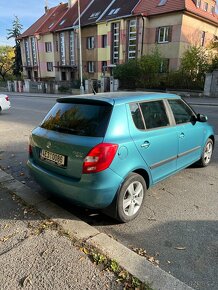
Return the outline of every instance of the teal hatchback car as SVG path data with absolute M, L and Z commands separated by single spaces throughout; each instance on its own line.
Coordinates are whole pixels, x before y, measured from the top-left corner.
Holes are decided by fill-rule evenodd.
M 138 93 L 110 93 L 59 98 L 56 103 L 39 126 L 33 130 L 30 139 L 28 167 L 33 175 L 40 185 L 49 191 L 71 200 L 75 203 L 88 208 L 103 209 L 122 222 L 127 222 L 135 218 L 139 213 L 144 201 L 147 189 L 158 182 L 196 162 L 204 168 L 210 163 L 215 141 L 213 129 L 207 122 L 206 116 L 197 114 L 178 95 L 155 93 Z

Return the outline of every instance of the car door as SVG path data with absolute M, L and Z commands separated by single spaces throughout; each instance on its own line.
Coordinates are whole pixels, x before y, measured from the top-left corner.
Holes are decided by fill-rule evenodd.
M 138 103 L 134 103 L 130 104 L 130 107 L 134 125 L 130 127 L 130 133 L 133 140 L 139 152 L 150 170 L 152 177 L 154 183 L 158 182 L 166 177 L 176 171 L 176 162 L 178 150 L 178 141 L 176 129 L 171 126 L 167 109 L 163 101 L 164 100 L 156 100 L 154 101 L 149 101 Z
M 177 164 L 177 168 L 180 169 L 188 166 L 196 161 L 200 159 L 204 134 L 203 133 L 203 128 L 202 123 L 198 122 L 199 121 L 194 120 L 196 116 L 194 112 L 183 100 L 179 99 L 169 99 L 168 101 L 174 116 L 175 122 L 176 124 L 179 143 L 179 147 Z

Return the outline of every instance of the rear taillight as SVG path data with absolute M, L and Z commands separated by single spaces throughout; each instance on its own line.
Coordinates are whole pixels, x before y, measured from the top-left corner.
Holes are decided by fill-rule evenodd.
M 29 156 L 31 157 L 33 155 L 32 148 L 32 147 L 29 143 Z
M 7 96 L 5 97 L 6 101 L 9 101 L 9 97 Z
M 102 143 L 94 147 L 87 155 L 84 160 L 83 167 L 83 172 L 84 174 L 95 173 L 102 171 L 108 168 L 112 162 L 114 158 L 118 148 L 118 144 Z

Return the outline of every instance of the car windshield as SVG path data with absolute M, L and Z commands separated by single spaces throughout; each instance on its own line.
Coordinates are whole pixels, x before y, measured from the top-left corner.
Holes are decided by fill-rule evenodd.
M 95 137 L 104 137 L 110 117 L 112 109 L 111 105 L 104 103 L 95 103 L 91 104 L 79 103 L 62 103 L 56 103 L 56 104 L 47 115 L 43 121 L 40 126 L 45 129 L 75 135 Z

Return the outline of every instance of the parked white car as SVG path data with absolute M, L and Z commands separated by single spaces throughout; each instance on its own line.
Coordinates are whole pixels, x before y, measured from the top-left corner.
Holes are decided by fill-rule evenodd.
M 10 101 L 8 96 L 3 94 L 0 94 L 0 112 L 3 110 L 8 110 L 11 106 Z

